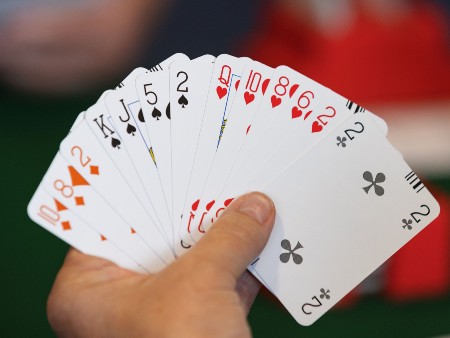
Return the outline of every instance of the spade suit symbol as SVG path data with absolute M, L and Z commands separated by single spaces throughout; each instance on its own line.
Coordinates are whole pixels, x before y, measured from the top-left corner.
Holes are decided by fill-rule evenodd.
M 142 109 L 140 109 L 138 113 L 138 118 L 140 122 L 145 123 L 145 121 Z
M 169 102 L 166 108 L 166 115 L 169 120 L 171 119 L 170 108 L 170 102 Z
M 128 125 L 126 130 L 128 134 L 132 134 L 133 137 L 135 132 L 136 132 L 136 128 L 133 125 L 129 124 Z
M 160 111 L 155 107 L 153 110 L 152 115 L 152 117 L 156 118 L 156 120 L 160 120 L 159 119 L 161 116 L 162 115 Z
M 112 136 L 111 143 L 112 147 L 115 148 L 120 149 L 121 140 L 120 142 L 120 140 L 113 137 Z
M 181 95 L 181 96 L 178 101 L 178 103 L 183 107 L 181 108 L 185 108 L 186 105 L 188 105 L 188 101 L 186 97 L 183 95 Z

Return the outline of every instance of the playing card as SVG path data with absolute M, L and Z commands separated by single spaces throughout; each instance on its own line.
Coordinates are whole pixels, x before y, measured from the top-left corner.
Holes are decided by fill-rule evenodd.
M 110 114 L 113 123 L 117 131 L 121 138 L 122 144 L 131 160 L 135 168 L 143 186 L 146 191 L 159 222 L 164 230 L 166 238 L 172 240 L 171 223 L 166 202 L 164 196 L 157 169 L 150 154 L 148 146 L 145 142 L 144 136 L 147 132 L 145 125 L 145 120 L 143 120 L 141 128 L 137 129 L 138 114 L 141 109 L 139 100 L 138 100 L 135 86 L 130 84 L 114 91 L 108 93 L 105 97 L 105 104 Z
M 114 125 L 104 102 L 104 98 L 107 93 L 106 91 L 96 103 L 87 110 L 85 114 L 85 120 L 91 130 L 103 148 L 103 150 L 110 158 L 117 169 L 130 187 L 132 191 L 152 221 L 152 223 L 156 225 L 163 235 L 165 235 L 164 228 L 160 223 L 145 189 L 131 160 L 126 150 L 122 144 L 122 140 Z M 170 239 L 166 237 L 167 243 L 170 243 Z
M 230 178 L 234 176 L 237 171 L 250 155 L 252 151 L 275 119 L 283 112 L 285 112 L 289 104 L 290 100 L 296 93 L 300 86 L 298 80 L 304 77 L 297 72 L 286 66 L 278 66 L 275 70 L 267 87 L 266 92 L 254 116 L 250 126 L 246 131 L 247 134 L 242 145 L 239 150 L 225 184 L 228 188 L 228 182 Z M 195 231 L 192 231 L 191 237 L 196 241 L 203 235 L 205 231 L 211 224 L 214 218 L 218 216 L 232 200 L 228 194 L 226 200 L 214 198 L 215 202 L 206 206 Z M 221 191 L 216 191 L 213 195 L 218 196 Z M 233 199 L 236 195 L 232 195 Z
M 267 245 L 248 268 L 284 305 L 299 323 L 309 326 L 440 214 L 439 205 L 401 155 L 388 141 L 386 122 L 353 102 L 286 66 L 272 68 L 248 58 L 237 58 L 226 54 L 216 57 L 207 54 L 191 61 L 185 54 L 175 54 L 150 69 L 136 68 L 113 90 L 105 91 L 95 104 L 79 114 L 28 206 L 28 214 L 32 220 L 82 252 L 107 259 L 122 267 L 141 273 L 159 272 L 198 241 L 236 196 L 256 189 L 272 197 L 277 209 L 275 225 Z
M 204 218 L 203 227 L 208 228 L 220 210 L 233 197 L 246 191 L 256 190 L 270 181 L 296 160 L 302 156 L 321 140 L 338 125 L 355 113 L 365 113 L 365 109 L 361 108 L 356 111 L 347 109 L 349 100 L 316 83 L 311 86 L 314 90 L 298 91 L 299 95 L 293 95 L 293 107 L 279 114 L 278 120 L 264 133 L 260 140 L 249 153 L 247 158 L 229 179 L 217 200 L 216 210 L 212 209 Z M 368 112 L 375 119 L 380 128 L 387 133 L 385 121 Z M 307 104 L 310 100 L 305 93 L 316 93 L 308 95 L 312 97 L 322 96 L 319 104 Z M 313 108 L 305 113 L 293 113 L 306 108 Z
M 270 127 L 272 123 L 279 115 L 279 114 L 287 109 L 290 101 L 299 88 L 299 83 L 296 81 L 299 73 L 286 66 L 278 66 L 273 73 L 265 94 L 247 132 L 247 135 L 233 166 L 230 176 L 231 178 L 237 170 L 247 158 L 255 146 L 260 140 L 266 130 Z
M 29 216 L 33 221 L 81 252 L 109 260 L 122 267 L 140 273 L 147 272 L 117 247 L 112 244 L 107 238 L 90 227 L 68 209 L 61 201 L 64 197 L 59 199 L 53 198 L 45 190 L 40 184 L 28 205 L 27 211 Z
M 237 170 L 249 155 L 251 151 L 258 142 L 266 130 L 270 126 L 272 122 L 288 105 L 289 101 L 298 89 L 300 85 L 294 81 L 299 76 L 297 72 L 285 66 L 279 66 L 274 71 L 272 75 L 256 113 L 254 115 L 250 126 L 247 126 L 245 139 L 238 151 L 231 169 L 226 180 L 227 182 L 230 176 L 232 178 Z M 201 217 L 201 222 L 193 232 L 191 236 L 194 241 L 200 238 L 211 224 L 228 205 L 233 199 L 235 195 L 231 198 L 221 199 L 215 198 L 215 203 L 207 204 L 205 207 Z M 220 190 L 211 194 L 215 196 L 219 196 Z M 193 207 L 199 206 L 193 203 Z M 195 213 L 191 215 L 194 217 Z
M 75 167 L 66 162 L 59 152 L 55 157 L 42 181 L 42 187 L 51 197 L 59 201 L 76 215 L 113 243 L 117 247 L 128 254 L 131 259 L 141 266 L 148 272 L 160 271 L 166 264 L 142 239 L 134 230 L 131 225 L 129 225 L 102 199 L 85 178 Z M 92 170 L 94 173 L 96 166 L 92 164 Z M 71 135 L 76 132 L 74 130 Z M 76 148 L 74 153 L 77 153 Z
M 169 70 L 161 70 L 156 72 L 142 74 L 136 78 L 136 88 L 141 108 L 142 120 L 143 122 L 145 117 L 145 124 L 149 136 L 151 140 L 153 153 L 159 177 L 170 218 L 171 216 L 172 206 L 171 149 L 170 121 L 171 117 L 169 95 Z
M 333 131 L 312 150 L 261 190 L 273 199 L 278 211 L 274 229 L 266 247 L 253 267 L 299 323 L 309 326 L 335 304 L 367 276 L 439 215 L 439 205 L 405 162 L 397 150 L 392 147 L 367 114 L 356 114 Z
M 143 115 L 135 84 L 137 76 L 150 71 L 133 71 L 121 85 L 115 90 L 106 94 L 105 99 L 105 103 L 117 132 L 121 137 L 123 147 L 125 148 L 134 166 L 151 202 L 153 208 L 161 226 L 164 230 L 166 238 L 170 241 L 173 237 L 172 232 L 171 220 L 156 166 L 150 154 L 151 135 L 149 135 L 145 126 L 145 121 L 149 119 Z M 164 69 L 169 66 L 172 61 L 189 59 L 183 54 L 176 54 L 155 67 L 158 69 Z
M 289 167 L 306 153 L 325 137 L 329 133 L 324 133 L 320 138 L 314 138 L 314 133 L 305 133 L 299 130 L 283 141 L 285 142 L 280 146 L 266 159 L 264 164 L 260 165 L 260 169 L 256 169 L 252 177 L 246 176 L 243 181 L 241 188 L 248 190 L 256 189 L 255 187 L 263 186 L 281 173 L 285 169 Z M 387 136 L 387 129 L 385 121 L 373 114 L 367 111 L 363 113 L 368 115 L 383 135 Z M 230 188 L 237 185 L 235 182 L 230 182 Z M 289 147 L 293 144 L 298 145 L 295 147 Z M 224 195 L 230 194 L 225 191 Z M 225 190 L 229 189 L 227 186 Z
M 152 222 L 138 200 L 129 187 L 99 143 L 86 123 L 82 122 L 61 142 L 60 149 L 61 154 L 65 159 L 84 179 L 111 207 L 120 217 L 116 217 L 124 221 L 161 257 L 164 262 L 169 263 L 175 258 L 171 249 L 158 229 Z M 107 216 L 97 212 L 92 212 L 104 217 Z
M 175 62 L 171 64 L 170 73 L 171 121 L 172 161 L 172 195 L 173 205 L 172 217 L 174 228 L 174 250 L 177 255 L 181 254 L 186 246 L 180 239 L 180 235 L 181 217 L 185 200 L 194 160 L 199 135 L 210 84 L 215 58 L 209 54 L 191 61 L 187 61 Z
M 271 158 L 271 155 L 283 144 L 288 147 L 296 149 L 300 148 L 308 148 L 309 144 L 321 139 L 326 132 L 328 132 L 351 115 L 351 112 L 345 107 L 346 99 L 333 92 L 327 88 L 297 72 L 294 82 L 298 84 L 298 88 L 289 101 L 288 108 L 280 112 L 269 128 L 265 131 L 253 147 L 247 147 L 246 158 L 239 163 L 234 168 L 234 172 L 228 180 L 227 185 L 236 184 L 248 181 L 256 170 L 260 169 L 265 160 Z M 297 140 L 301 138 L 300 142 L 296 142 L 289 144 L 284 143 L 294 132 L 297 136 Z M 233 182 L 234 177 L 239 183 Z M 308 140 L 313 137 L 317 140 Z M 300 157 L 293 154 L 294 158 Z M 274 165 L 279 165 L 276 161 Z
M 180 234 L 183 241 L 187 244 L 192 244 L 192 240 L 189 239 L 190 228 L 192 220 L 198 207 L 199 200 L 199 196 L 213 160 L 216 150 L 219 145 L 222 132 L 225 127 L 229 111 L 238 87 L 240 78 L 245 66 L 251 60 L 247 58 L 237 58 L 224 54 L 217 57 L 215 61 L 206 105 L 204 113 L 193 167 L 182 215 Z
M 168 68 L 173 62 L 185 60 L 189 60 L 189 57 L 182 53 L 176 53 L 174 54 L 158 64 L 157 65 L 150 68 L 149 71 L 152 72 L 169 69 Z
M 240 148 L 246 136 L 254 115 L 256 112 L 269 84 L 270 78 L 274 69 L 255 61 L 248 62 L 240 80 L 241 85 L 239 86 L 231 108 L 227 124 L 222 136 L 220 147 L 218 148 L 203 190 L 201 194 L 200 202 L 198 208 L 199 212 L 192 221 L 196 229 L 201 229 L 201 225 L 204 217 L 210 209 L 214 206 L 216 194 L 221 191 L 228 177 Z M 190 235 L 196 239 L 196 235 L 193 233 Z

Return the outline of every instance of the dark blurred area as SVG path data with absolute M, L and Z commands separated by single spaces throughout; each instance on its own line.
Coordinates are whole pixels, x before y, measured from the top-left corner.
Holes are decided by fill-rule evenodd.
M 66 245 L 30 221 L 26 214 L 26 206 L 75 117 L 95 102 L 104 90 L 112 87 L 137 66 L 149 67 L 176 52 L 182 52 L 193 58 L 203 54 L 247 56 L 271 66 L 287 65 L 349 98 L 386 120 L 389 126 L 388 137 L 416 172 L 426 181 L 441 204 L 441 216 L 353 291 L 337 306 L 311 327 L 300 327 L 268 292 L 261 293 L 249 317 L 255 337 L 425 337 L 450 336 L 450 223 L 449 205 L 450 187 L 450 1 L 384 0 L 332 0 L 224 1 L 104 0 L 82 1 L 30 0 L 0 1 L 0 69 L 1 159 L 3 232 L 1 239 L 3 273 L 1 279 L 3 312 L 0 328 L 0 337 L 53 337 L 45 315 L 46 298 L 67 249 Z

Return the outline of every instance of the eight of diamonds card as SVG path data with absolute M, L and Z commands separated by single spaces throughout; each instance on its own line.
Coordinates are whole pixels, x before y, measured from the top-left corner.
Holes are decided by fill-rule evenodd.
M 61 142 L 58 151 L 30 202 L 27 211 L 33 221 L 83 253 L 107 259 L 121 267 L 140 273 L 158 273 L 186 253 L 213 227 L 220 216 L 237 196 L 252 190 L 262 191 L 274 200 L 277 212 L 274 228 L 267 244 L 259 256 L 248 268 L 280 301 L 301 325 L 310 325 L 320 317 L 438 216 L 439 205 L 396 148 L 387 139 L 388 129 L 385 121 L 346 98 L 287 66 L 270 67 L 245 57 L 203 55 L 191 61 L 185 54 L 175 54 L 151 69 L 137 68 L 128 75 L 117 88 L 106 91 L 77 117 L 69 133 Z

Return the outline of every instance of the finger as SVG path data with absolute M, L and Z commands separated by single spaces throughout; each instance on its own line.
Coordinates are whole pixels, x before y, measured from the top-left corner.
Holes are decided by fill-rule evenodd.
M 244 308 L 248 314 L 261 287 L 261 283 L 249 272 L 245 271 L 238 281 L 236 285 L 236 291 L 239 295 Z
M 193 260 L 202 263 L 197 267 L 208 273 L 212 276 L 224 277 L 228 274 L 234 283 L 242 275 L 246 268 L 258 255 L 262 250 L 267 242 L 273 226 L 275 214 L 275 208 L 272 202 L 266 195 L 259 193 L 250 193 L 239 198 L 228 207 L 207 233 L 188 254 L 185 255 L 185 260 Z

